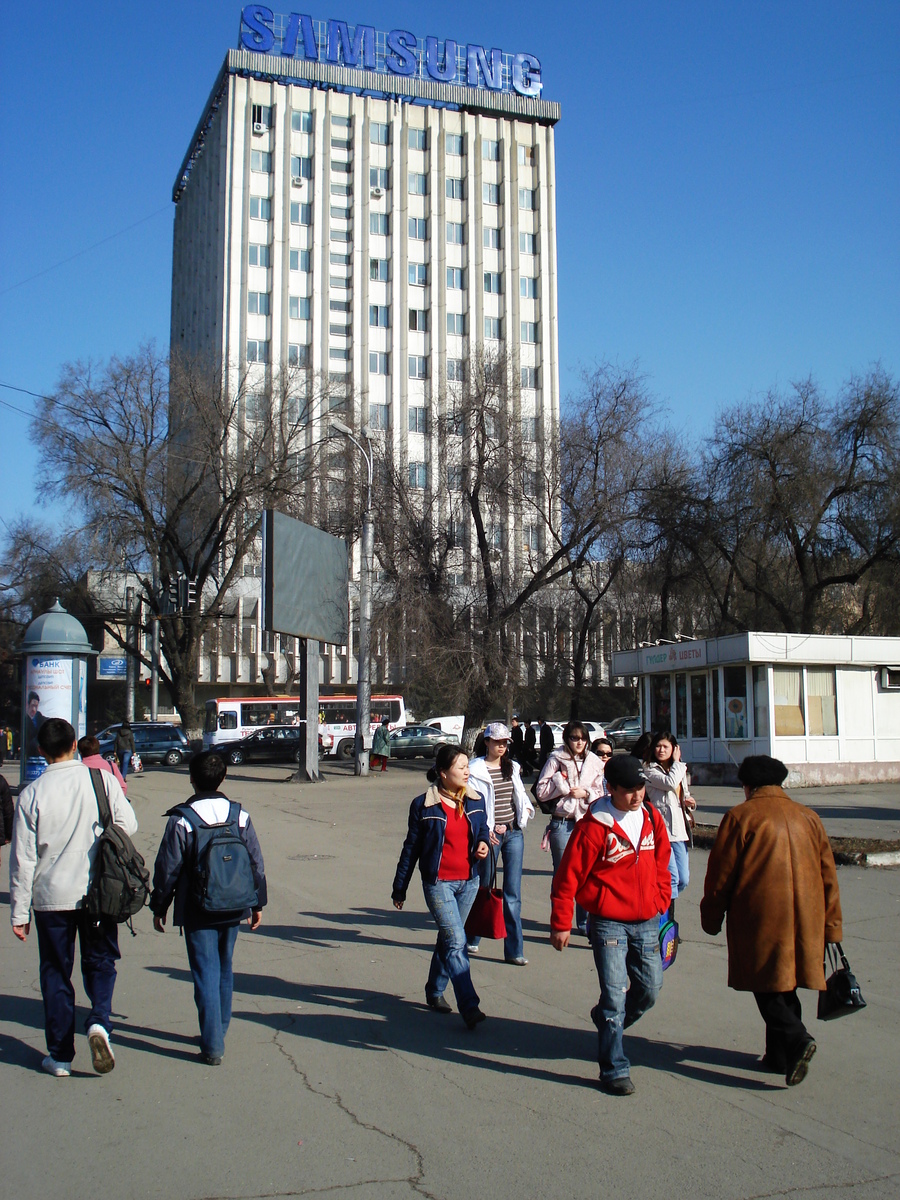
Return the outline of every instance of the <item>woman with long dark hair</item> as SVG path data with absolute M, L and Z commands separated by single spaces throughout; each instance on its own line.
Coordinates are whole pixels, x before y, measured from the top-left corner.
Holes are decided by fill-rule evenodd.
M 672 901 L 687 888 L 689 881 L 688 851 L 690 838 L 689 828 L 693 823 L 692 813 L 697 804 L 688 792 L 686 764 L 681 761 L 681 753 L 676 736 L 670 731 L 662 731 L 654 734 L 646 755 L 644 769 L 647 800 L 657 808 L 665 821 L 671 845 L 671 853 L 669 869 L 672 881 Z
M 549 811 L 548 802 L 556 800 L 548 827 L 550 847 L 555 874 L 575 825 L 587 812 L 591 804 L 607 792 L 604 774 L 606 760 L 593 753 L 585 726 L 577 721 L 570 721 L 563 730 L 563 748 L 555 751 L 550 755 L 536 784 L 536 795 L 545 812 Z M 580 933 L 587 935 L 587 912 L 576 904 L 576 927 Z M 602 743 L 608 748 L 610 757 L 613 751 L 608 743 Z
M 393 907 L 402 910 L 415 864 L 419 864 L 426 903 L 439 929 L 425 990 L 426 1002 L 432 1010 L 445 1015 L 453 1010 L 443 996 L 448 983 L 452 983 L 459 1011 L 470 1030 L 485 1019 L 471 978 L 464 925 L 478 890 L 477 861 L 488 856 L 489 831 L 482 797 L 469 786 L 469 764 L 467 755 L 458 746 L 440 745 L 433 765 L 426 775 L 432 787 L 412 801 L 409 812 L 409 825 L 392 888 Z
M 509 965 L 526 966 L 521 918 L 521 885 L 524 850 L 524 828 L 534 813 L 534 807 L 521 782 L 521 769 L 509 753 L 511 737 L 509 729 L 501 722 L 491 722 L 484 729 L 484 754 L 470 762 L 470 784 L 484 800 L 491 844 L 503 860 L 503 905 L 506 933 L 504 944 L 504 958 Z M 488 886 L 491 865 L 486 859 L 482 864 L 482 885 Z M 480 938 L 469 943 L 470 952 L 478 952 Z

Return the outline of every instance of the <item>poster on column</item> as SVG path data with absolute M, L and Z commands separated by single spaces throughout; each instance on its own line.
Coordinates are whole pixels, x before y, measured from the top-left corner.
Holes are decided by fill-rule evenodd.
M 29 656 L 27 660 L 26 677 L 26 715 L 25 724 L 27 757 L 38 756 L 37 733 L 44 721 L 52 717 L 58 717 L 68 721 L 72 720 L 73 660 L 68 657 L 40 656 Z

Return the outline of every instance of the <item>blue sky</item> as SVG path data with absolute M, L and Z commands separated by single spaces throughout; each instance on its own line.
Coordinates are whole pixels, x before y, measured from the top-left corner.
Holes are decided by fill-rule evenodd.
M 342 2 L 325 10 L 300 6 L 302 12 L 538 54 L 543 66 L 544 96 L 563 105 L 557 138 L 561 387 L 564 396 L 578 387 L 578 370 L 601 358 L 640 363 L 672 424 L 690 442 L 705 434 L 719 408 L 811 374 L 829 391 L 878 360 L 895 375 L 900 369 L 900 65 L 900 3 L 891 2 L 651 2 L 442 4 Z M 0 382 L 36 392 L 51 390 L 65 361 L 129 353 L 147 338 L 168 344 L 173 181 L 227 48 L 236 44 L 241 4 L 226 0 L 133 4 L 45 2 L 4 30 L 0 139 L 5 170 L 0 200 Z M 35 460 L 25 415 L 0 406 L 3 434 L 0 521 L 33 509 Z M 29 411 L 29 396 L 0 387 L 0 400 Z

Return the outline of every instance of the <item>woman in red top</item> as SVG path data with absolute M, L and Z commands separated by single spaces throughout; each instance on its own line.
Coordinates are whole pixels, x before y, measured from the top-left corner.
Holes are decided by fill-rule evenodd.
M 479 887 L 474 862 L 487 856 L 489 835 L 483 799 L 468 786 L 469 766 L 467 755 L 457 746 L 441 745 L 427 777 L 433 786 L 411 803 L 408 830 L 393 884 L 392 899 L 395 908 L 402 910 L 414 865 L 419 863 L 426 903 L 440 930 L 425 989 L 427 1006 L 443 1015 L 452 1011 L 443 994 L 448 982 L 452 983 L 460 1013 L 470 1030 L 485 1019 L 472 983 L 464 927 Z

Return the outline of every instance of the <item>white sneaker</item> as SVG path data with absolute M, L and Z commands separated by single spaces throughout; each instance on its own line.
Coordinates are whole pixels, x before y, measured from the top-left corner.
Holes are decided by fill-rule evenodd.
M 95 1023 L 88 1028 L 87 1034 L 91 1051 L 93 1067 L 96 1072 L 102 1074 L 112 1071 L 115 1066 L 115 1058 L 109 1042 L 109 1035 L 103 1026 Z
M 42 1061 L 42 1069 L 51 1076 L 60 1077 L 67 1077 L 71 1075 L 71 1062 L 59 1062 L 48 1055 Z

